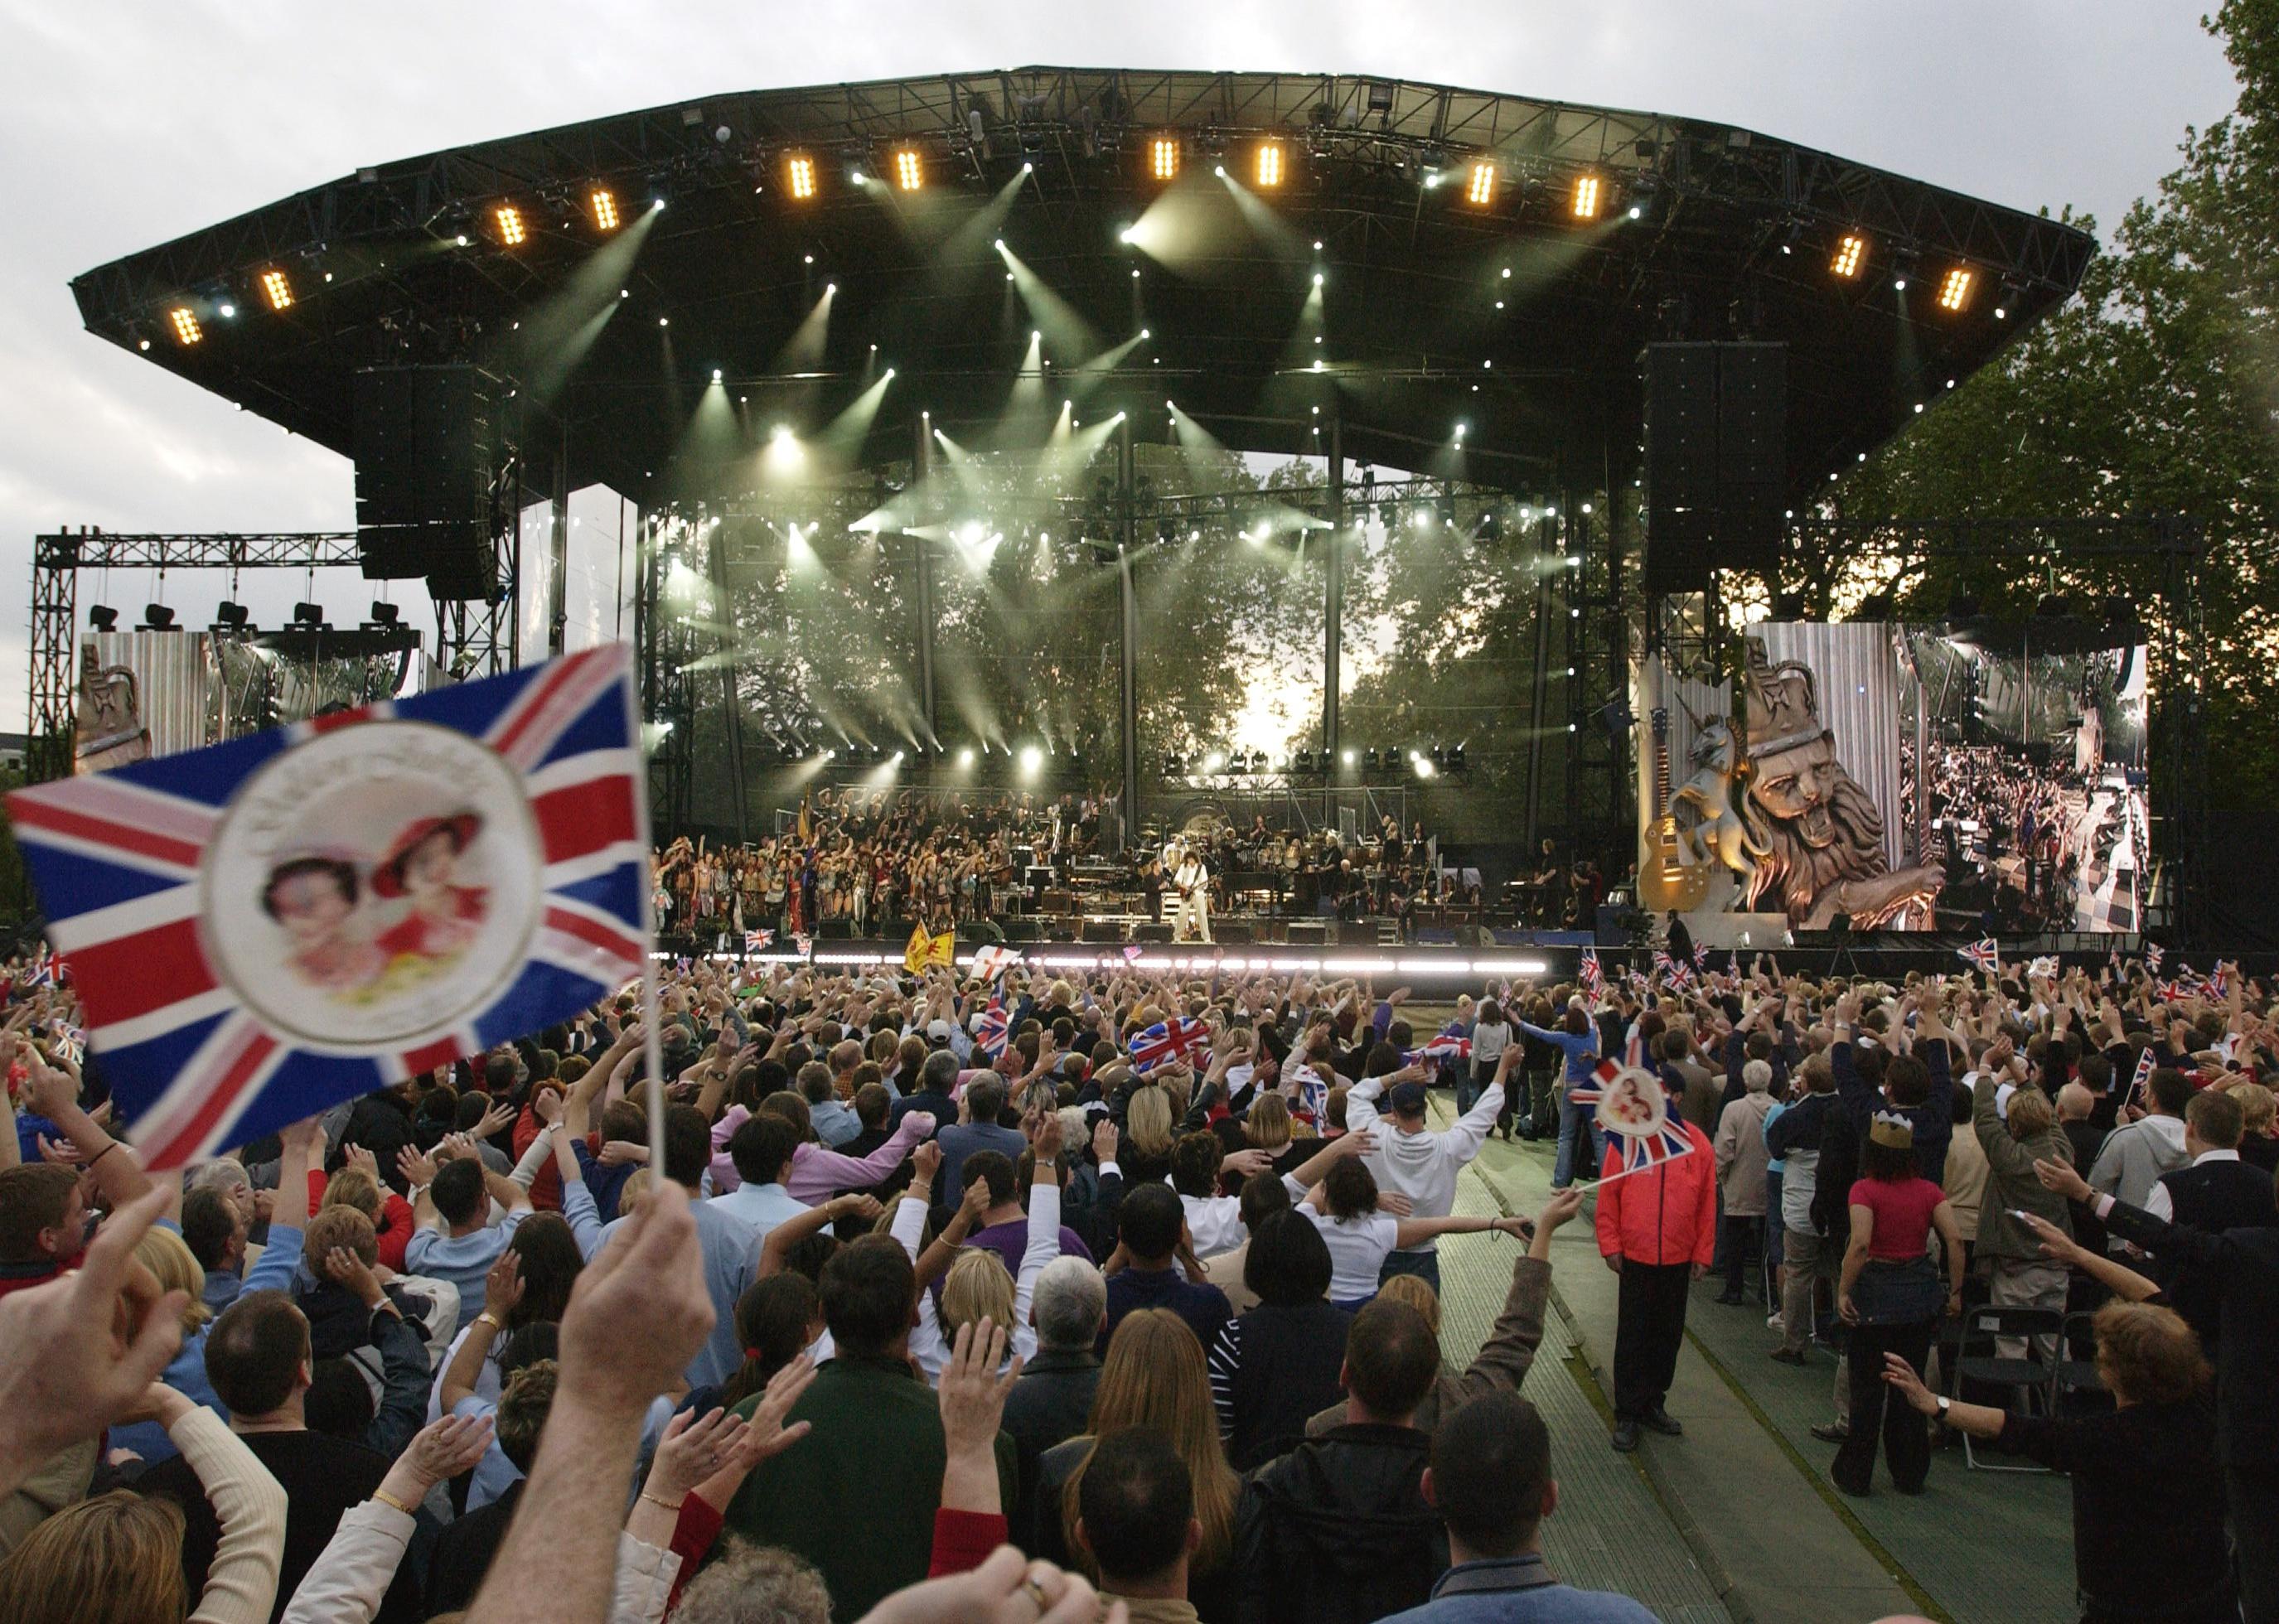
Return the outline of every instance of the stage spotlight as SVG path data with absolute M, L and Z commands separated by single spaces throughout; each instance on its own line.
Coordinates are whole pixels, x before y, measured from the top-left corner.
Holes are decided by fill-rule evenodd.
M 1344 765 L 1352 766 L 1355 764 L 1356 759 L 1356 754 L 1351 747 L 1341 751 L 1341 760 Z
M 175 623 L 175 611 L 169 607 L 160 603 L 150 603 L 145 606 L 143 620 L 138 630 L 157 631 L 176 631 L 180 629 Z
M 975 763 L 975 752 L 971 746 L 960 749 L 956 757 L 956 764 L 961 768 L 971 768 Z
M 494 218 L 500 242 L 506 246 L 518 246 L 526 240 L 526 231 L 519 209 L 511 205 L 500 205 L 494 210 Z
M 1492 162 L 1477 161 L 1471 165 L 1465 201 L 1475 206 L 1487 206 L 1494 201 L 1498 185 L 1498 168 Z
M 1428 779 L 1434 776 L 1437 770 L 1431 759 L 1421 753 L 1411 751 L 1412 763 L 1416 776 L 1421 779 Z
M 1867 249 L 1867 239 L 1859 234 L 1847 234 L 1840 239 L 1837 251 L 1831 261 L 1830 269 L 1832 274 L 1848 280 L 1856 279 L 1862 270 Z
M 1176 178 L 1180 164 L 1180 144 L 1177 136 L 1165 134 L 1154 137 L 1149 142 L 1150 175 L 1158 182 L 1167 182 Z
M 202 328 L 193 311 L 188 306 L 177 306 L 169 310 L 169 319 L 179 343 L 186 348 L 198 344 L 203 339 Z
M 923 159 L 916 149 L 903 148 L 894 151 L 892 159 L 896 185 L 901 191 L 913 192 L 922 188 L 924 182 Z
M 88 622 L 91 630 L 99 632 L 108 632 L 115 630 L 118 617 L 116 609 L 107 605 L 96 604 L 91 606 L 88 612 Z
M 1255 151 L 1254 167 L 1255 184 L 1262 188 L 1271 188 L 1280 186 L 1284 178 L 1285 149 L 1281 141 L 1270 140 L 1260 142 Z
M 370 624 L 378 626 L 392 626 L 397 624 L 400 619 L 400 609 L 398 605 L 381 600 L 375 600 L 369 605 Z
M 297 601 L 294 607 L 293 622 L 296 626 L 321 627 L 326 624 L 322 605 L 305 601 Z
M 259 281 L 264 295 L 272 311 L 280 311 L 293 304 L 294 298 L 289 281 L 284 271 L 273 268 L 261 272 Z
M 596 230 L 610 232 L 616 230 L 620 223 L 619 210 L 613 193 L 609 188 L 595 187 L 589 193 L 589 206 Z
M 1577 220 L 1594 220 L 1599 217 L 1602 206 L 1604 185 L 1600 177 L 1591 172 L 1577 176 L 1574 180 L 1570 195 L 1570 215 Z
M 1968 267 L 1957 266 L 1947 270 L 1943 278 L 1937 301 L 1938 308 L 1950 311 L 1960 311 L 1966 308 L 1976 280 L 1974 272 Z
M 1024 776 L 1035 776 L 1040 770 L 1043 754 L 1034 744 L 1021 747 L 1018 758 L 1020 768 Z
M 217 629 L 225 629 L 234 632 L 242 632 L 249 623 L 250 615 L 243 604 L 226 599 L 218 604 L 214 623 Z

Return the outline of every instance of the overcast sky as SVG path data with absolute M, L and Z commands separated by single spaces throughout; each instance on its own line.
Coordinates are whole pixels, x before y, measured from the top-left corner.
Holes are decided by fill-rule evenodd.
M 81 331 L 67 283 L 78 272 L 369 164 L 723 90 L 1047 64 L 1373 73 L 1730 121 L 2014 206 L 2088 209 L 2105 229 L 2173 166 L 2181 134 L 2229 110 L 2232 77 L 2193 6 L 2171 0 L 1921 0 L 1906 6 L 1841 0 L 1520 0 L 1492 7 L 1377 0 L 1074 0 L 633 3 L 630 0 L 494 0 L 322 6 L 274 0 L 0 0 L 0 172 L 7 222 L 0 231 L 0 732 L 24 726 L 31 536 L 68 524 L 138 531 L 348 528 L 353 518 L 350 465 Z M 219 591 L 204 581 L 173 583 L 168 596 L 202 624 Z M 116 579 L 102 595 L 133 613 L 156 583 Z M 364 594 L 347 580 L 318 587 L 345 614 Z

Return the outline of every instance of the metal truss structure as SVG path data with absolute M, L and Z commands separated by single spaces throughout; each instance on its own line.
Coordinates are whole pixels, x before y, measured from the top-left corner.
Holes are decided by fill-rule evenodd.
M 29 783 L 65 776 L 72 772 L 76 716 L 75 643 L 80 571 L 117 569 L 157 571 L 350 569 L 360 565 L 354 532 L 285 532 L 110 533 L 85 527 L 35 537 L 31 586 L 30 667 L 26 776 Z M 511 667 L 515 594 L 510 589 L 488 604 L 436 603 L 437 658 L 458 677 L 494 674 Z

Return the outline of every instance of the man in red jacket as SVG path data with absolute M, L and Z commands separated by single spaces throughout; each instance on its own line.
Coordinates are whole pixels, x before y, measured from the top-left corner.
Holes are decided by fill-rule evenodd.
M 1613 1357 L 1615 1427 L 1612 1447 L 1625 1453 L 1637 1450 L 1641 1425 L 1673 1437 L 1684 1429 L 1664 1406 L 1682 1342 L 1690 1283 L 1705 1274 L 1714 1255 L 1715 1228 L 1715 1161 L 1709 1139 L 1673 1111 L 1668 1120 L 1670 1130 L 1683 1130 L 1692 1149 L 1636 1174 L 1622 1176 L 1622 1145 L 1609 1144 L 1597 1197 L 1596 1235 L 1608 1267 L 1620 1275 L 1618 1327 Z

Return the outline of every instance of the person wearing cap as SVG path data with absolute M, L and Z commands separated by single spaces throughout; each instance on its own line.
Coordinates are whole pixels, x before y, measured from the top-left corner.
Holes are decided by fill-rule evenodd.
M 1453 1211 L 1458 1173 L 1477 1156 L 1502 1107 L 1508 1075 L 1523 1055 L 1518 1045 L 1502 1048 L 1491 1082 L 1465 1114 L 1449 1129 L 1434 1132 L 1427 1129 L 1425 1066 L 1413 1066 L 1386 1077 L 1369 1078 L 1354 1086 L 1346 1101 L 1348 1133 L 1373 1132 L 1376 1145 L 1363 1158 L 1380 1190 L 1408 1197 L 1413 1217 L 1444 1217 Z M 1439 1291 L 1440 1284 L 1436 1238 L 1427 1237 L 1410 1247 L 1392 1251 L 1381 1267 L 1380 1282 L 1408 1273 L 1420 1276 Z M 1382 1093 L 1391 1107 L 1390 1131 L 1376 1104 Z
M 1838 1490 L 1856 1498 L 1870 1493 L 1879 1436 L 1894 1484 L 1903 1494 L 1921 1493 L 1930 1462 L 1930 1436 L 1922 1418 L 1906 1404 L 1888 1396 L 1886 1355 L 1897 1354 L 1920 1377 L 1942 1312 L 1959 1316 L 1965 1264 L 1961 1237 L 1942 1186 L 1922 1176 L 1912 1122 L 1896 1111 L 1878 1111 L 1861 1150 L 1861 1177 L 1851 1185 L 1847 1199 L 1851 1230 L 1839 1279 L 1838 1311 L 1849 1331 L 1849 1429 L 1830 1470 Z M 1928 1252 L 1928 1236 L 1935 1228 L 1945 1247 L 1951 1284 L 1944 1283 Z

